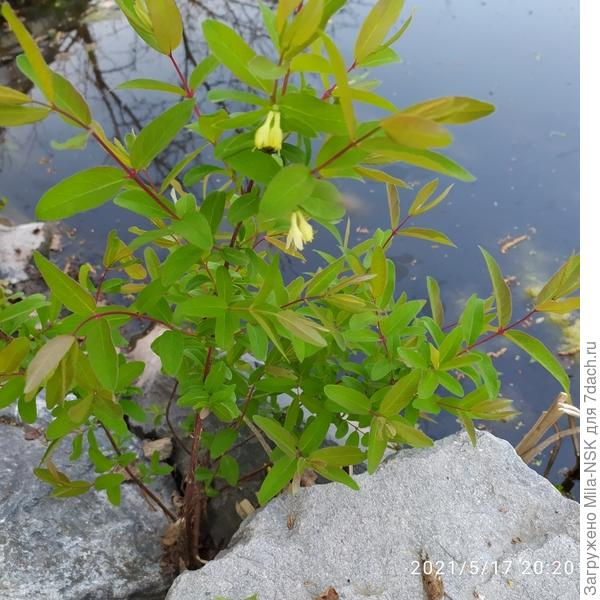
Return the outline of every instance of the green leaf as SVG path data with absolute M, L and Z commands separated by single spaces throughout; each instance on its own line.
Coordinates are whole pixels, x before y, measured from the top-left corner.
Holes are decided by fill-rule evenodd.
M 566 296 L 579 288 L 580 259 L 580 255 L 573 255 L 556 271 L 544 286 L 535 299 L 534 303 L 537 308 L 550 300 Z
M 299 54 L 293 57 L 290 63 L 290 72 L 313 72 L 325 74 L 328 74 L 332 72 L 332 66 L 326 58 L 318 54 L 313 54 L 308 53 L 304 54 Z
M 89 130 L 80 134 L 74 136 L 70 138 L 63 142 L 58 142 L 53 139 L 50 143 L 52 148 L 56 150 L 80 150 L 85 148 L 89 139 L 90 135 Z
M 366 457 L 366 453 L 358 448 L 351 446 L 330 446 L 315 450 L 309 455 L 309 460 L 323 462 L 328 466 L 333 467 L 340 467 L 362 463 Z
M 430 100 L 410 106 L 402 111 L 405 114 L 421 117 L 445 124 L 461 124 L 468 123 L 487 116 L 494 112 L 495 108 L 492 104 L 467 97 L 450 96 Z
M 180 96 L 185 96 L 185 91 L 179 86 L 158 80 L 145 78 L 139 78 L 124 82 L 115 87 L 116 89 L 123 90 L 140 89 L 138 90 L 156 91 L 163 92 Z
M 291 480 L 295 473 L 298 461 L 295 457 L 291 457 L 285 456 L 274 463 L 273 467 L 269 471 L 257 493 L 257 497 L 261 505 L 265 505 L 268 501 L 280 492 Z
M 441 300 L 439 284 L 437 282 L 434 278 L 427 276 L 427 288 L 429 297 L 429 301 L 432 313 L 432 316 L 435 322 L 439 327 L 443 327 L 444 323 L 444 309 Z
M 195 102 L 194 100 L 186 100 L 168 109 L 144 127 L 135 140 L 131 149 L 131 163 L 134 169 L 144 169 L 169 145 L 190 119 Z
M 315 471 L 329 480 L 341 483 L 355 490 L 359 490 L 359 486 L 356 482 L 343 468 L 339 467 L 327 466 L 328 467 L 323 466 L 319 463 L 312 465 Z
M 394 421 L 393 426 L 396 430 L 398 436 L 405 442 L 414 447 L 427 447 L 433 445 L 433 441 L 426 434 L 412 426 L 406 424 L 398 421 Z
M 328 398 L 347 412 L 351 414 L 366 415 L 370 414 L 371 404 L 371 400 L 364 394 L 351 388 L 337 384 L 329 384 L 324 387 L 324 392 Z
M 301 207 L 311 216 L 321 222 L 335 222 L 344 216 L 345 212 L 344 204 L 339 191 L 335 185 L 328 181 L 320 179 L 315 181 L 315 184 L 310 196 L 301 203 Z
M 282 65 L 277 65 L 263 55 L 256 55 L 248 62 L 248 67 L 251 72 L 259 78 L 266 80 L 275 80 L 285 75 L 286 69 Z
M 379 411 L 382 415 L 391 416 L 396 415 L 410 404 L 414 397 L 419 383 L 420 375 L 419 371 L 413 371 L 398 380 L 386 393 L 382 401 Z
M 118 356 L 113 343 L 109 325 L 104 318 L 94 319 L 94 320 L 86 326 L 86 347 L 90 364 L 97 378 L 104 387 L 114 391 L 117 387 L 119 373 L 118 362 Z
M 18 105 L 31 102 L 31 98 L 25 94 L 21 92 L 5 86 L 0 86 L 0 105 Z
M 0 410 L 9 406 L 15 402 L 21 395 L 23 393 L 25 381 L 22 376 L 11 378 L 11 379 L 0 387 Z
M 163 371 L 170 376 L 175 376 L 179 370 L 183 361 L 184 345 L 184 335 L 177 331 L 168 330 L 163 333 L 152 343 L 151 348 L 161 359 Z
M 360 66 L 364 68 L 371 68 L 400 61 L 398 54 L 393 49 L 386 46 L 381 46 L 360 62 Z
M 439 363 L 443 365 L 446 361 L 455 357 L 461 345 L 463 338 L 463 331 L 461 327 L 457 327 L 445 336 L 445 337 L 439 346 Z
M 418 149 L 428 149 L 434 147 L 443 147 L 449 145 L 452 141 L 452 136 L 445 128 L 433 121 L 420 117 L 410 116 L 402 113 L 398 113 L 380 121 L 380 124 L 383 130 L 390 139 L 399 144 Z
M 510 289 L 504 279 L 502 273 L 498 264 L 492 256 L 484 249 L 480 247 L 482 253 L 486 262 L 493 288 L 496 305 L 498 324 L 499 328 L 504 328 L 509 324 L 512 314 L 512 301 Z
M 162 207 L 152 200 L 152 198 L 144 191 L 140 189 L 130 189 L 122 192 L 115 197 L 113 201 L 115 205 L 150 219 L 155 218 L 163 219 L 170 216 Z M 168 205 L 167 201 L 163 202 Z
M 189 85 L 190 89 L 195 90 L 199 87 L 200 84 L 204 82 L 209 75 L 218 67 L 219 61 L 211 54 L 209 54 L 195 66 L 189 78 Z
M 283 31 L 280 41 L 280 45 L 283 55 L 289 58 L 292 55 L 298 53 L 306 47 L 316 35 L 322 20 L 324 5 L 324 0 L 309 0 L 303 4 L 302 9 L 294 17 L 290 25 Z
M 37 122 L 46 118 L 50 112 L 50 109 L 33 107 L 29 107 L 13 105 L 0 105 L 0 127 L 11 127 L 25 125 Z
M 549 300 L 539 304 L 535 307 L 538 312 L 544 312 L 562 314 L 569 313 L 580 309 L 580 297 L 570 297 L 562 300 L 554 300 L 556 301 Z
M 395 229 L 398 225 L 400 221 L 400 203 L 399 194 L 397 189 L 395 185 L 391 183 L 386 183 L 386 188 L 388 204 L 388 208 L 390 217 L 390 225 L 392 229 Z
M 310 196 L 315 186 L 315 179 L 305 165 L 295 164 L 284 167 L 279 171 L 268 184 L 260 204 L 259 217 L 262 221 L 272 220 L 289 217 L 302 201 Z
M 391 28 L 397 20 L 404 5 L 404 0 L 379 0 L 371 10 L 363 22 L 355 43 L 354 56 L 357 64 L 361 64 L 363 60 L 370 55 L 380 47 Z
M 505 336 L 530 355 L 533 359 L 539 363 L 554 376 L 566 392 L 569 393 L 570 383 L 569 378 L 564 369 L 558 360 L 545 346 L 541 341 L 521 331 L 512 329 L 504 333 Z
M 4 348 L 0 349 L 0 373 L 11 373 L 18 370 L 23 360 L 28 354 L 30 347 L 30 342 L 28 338 L 24 337 L 20 337 L 11 340 Z
M 438 231 L 431 229 L 412 227 L 407 227 L 397 232 L 397 235 L 422 239 L 438 244 L 446 245 L 456 247 L 454 243 L 444 234 Z
M 43 294 L 34 294 L 14 304 L 9 304 L 7 307 L 0 310 L 0 324 L 4 323 L 27 316 L 35 310 L 49 305 L 49 303 Z
M 275 23 L 276 29 L 280 33 L 282 33 L 286 25 L 288 19 L 297 8 L 301 0 L 279 0 L 277 7 Z
M 309 454 L 318 448 L 325 438 L 332 422 L 332 415 L 326 411 L 319 414 L 307 425 L 299 439 L 299 448 L 302 454 L 306 455 Z
M 281 426 L 278 422 L 271 418 L 255 415 L 253 419 L 254 421 L 265 433 L 285 454 L 291 458 L 296 458 L 298 442 L 294 435 Z
M 202 24 L 205 39 L 214 57 L 231 71 L 237 77 L 249 86 L 270 92 L 271 82 L 258 77 L 249 69 L 248 63 L 257 55 L 250 46 L 232 29 L 226 25 L 215 20 L 205 19 Z
M 356 120 L 352 103 L 352 92 L 349 85 L 347 72 L 343 57 L 334 42 L 325 33 L 321 33 L 321 39 L 326 49 L 331 63 L 336 84 L 336 93 L 340 103 L 350 138 L 353 139 L 356 127 Z
M 441 154 L 426 150 L 422 150 L 404 145 L 397 145 L 391 140 L 383 140 L 379 138 L 367 140 L 360 144 L 360 148 L 370 149 L 371 153 L 365 162 L 372 164 L 385 164 L 398 161 L 417 166 L 467 182 L 475 181 L 475 177 L 468 171 L 456 162 Z M 389 141 L 389 146 L 384 145 L 384 141 Z
M 159 49 L 163 54 L 168 55 L 179 46 L 182 40 L 183 30 L 181 15 L 174 0 L 145 0 L 153 30 Z
M 40 348 L 28 366 L 26 373 L 25 387 L 24 391 L 26 395 L 36 391 L 42 384 L 54 371 L 62 359 L 67 353 L 76 340 L 75 337 L 68 335 L 60 335 L 50 340 Z
M 217 475 L 224 478 L 230 486 L 235 486 L 238 482 L 240 473 L 239 464 L 237 460 L 231 456 L 225 455 L 221 457 L 217 471 Z
M 7 21 L 30 63 L 40 89 L 49 101 L 53 100 L 54 96 L 52 72 L 46 63 L 41 52 L 33 38 L 18 18 L 8 2 L 3 2 L 1 12 Z
M 386 420 L 381 417 L 375 417 L 371 423 L 369 434 L 369 439 L 367 455 L 367 469 L 369 474 L 373 474 L 381 462 L 387 445 L 386 424 Z
M 197 317 L 213 318 L 221 316 L 228 308 L 227 302 L 221 297 L 205 295 L 186 300 L 178 304 L 175 312 L 176 316 Z
M 176 233 L 180 235 L 189 242 L 201 250 L 209 250 L 213 244 L 213 237 L 210 225 L 205 216 L 200 212 L 194 212 L 184 215 L 182 219 L 173 223 L 171 229 Z
M 88 316 L 96 310 L 96 304 L 92 296 L 75 281 L 69 277 L 40 254 L 37 251 L 34 255 L 34 260 L 37 267 L 49 288 L 56 298 L 73 313 L 84 316 Z
M 325 103 L 316 97 L 301 93 L 297 93 L 288 91 L 279 101 L 279 105 L 283 118 L 284 129 L 299 131 L 309 137 L 315 137 L 317 131 L 343 136 L 348 133 L 340 105 Z
M 210 445 L 210 456 L 213 461 L 227 452 L 233 445 L 238 437 L 238 432 L 234 429 L 225 428 L 218 431 L 215 435 Z
M 485 304 L 484 300 L 480 299 L 475 294 L 470 297 L 465 306 L 465 308 L 459 320 L 463 333 L 463 338 L 469 347 L 477 340 L 484 330 L 484 318 Z
M 281 325 L 292 334 L 304 341 L 319 347 L 326 347 L 327 343 L 317 329 L 323 329 L 312 321 L 301 316 L 290 310 L 284 310 L 274 314 Z
M 101 166 L 84 170 L 65 179 L 45 192 L 38 202 L 36 209 L 36 217 L 45 220 L 56 220 L 66 218 L 92 209 L 100 206 L 109 200 L 119 191 L 125 180 L 123 172 L 115 167 Z
M 384 251 L 381 246 L 376 246 L 373 251 L 371 261 L 370 272 L 376 276 L 370 281 L 371 290 L 375 299 L 377 299 L 384 295 L 388 280 L 388 267 Z
M 55 106 L 66 114 L 58 114 L 68 123 L 80 127 L 87 127 L 91 124 L 92 120 L 91 112 L 87 103 L 83 97 L 69 81 L 57 73 L 52 73 L 54 92 L 54 102 Z M 75 118 L 73 119 L 69 118 L 69 115 Z

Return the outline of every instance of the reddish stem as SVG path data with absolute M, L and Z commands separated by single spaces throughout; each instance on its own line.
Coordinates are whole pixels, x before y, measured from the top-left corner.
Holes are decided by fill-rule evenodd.
M 89 322 L 109 316 L 121 315 L 130 317 L 134 319 L 143 320 L 158 324 L 172 330 L 178 331 L 186 335 L 194 336 L 194 334 L 174 327 L 170 324 L 164 321 L 136 312 L 124 310 L 112 310 L 92 315 L 88 317 L 77 326 L 73 332 L 74 336 Z
M 168 509 L 168 508 L 157 495 L 153 493 L 131 469 L 129 466 L 124 466 L 124 469 L 131 479 L 140 489 L 142 493 L 146 495 L 160 507 L 163 512 L 171 521 L 175 522 L 177 518 L 173 512 Z M 117 456 L 121 456 L 120 450 L 107 427 L 101 423 L 101 425 L 107 437 Z
M 333 85 L 324 92 L 321 98 L 323 100 L 327 100 L 333 93 L 337 87 L 337 83 L 333 83 Z M 349 73 L 355 69 L 357 65 L 357 64 L 355 60 L 347 69 L 347 73 Z
M 172 53 L 170 52 L 168 56 L 180 80 L 183 89 L 187 98 L 194 99 L 194 91 L 190 88 L 187 80 L 180 68 L 177 62 Z M 196 103 L 194 106 L 194 112 L 197 118 L 201 117 L 201 112 Z
M 315 175 L 321 170 L 329 165 L 342 156 L 348 151 L 375 133 L 380 130 L 380 126 L 378 126 L 358 138 L 358 139 L 351 141 L 344 147 L 322 163 L 311 170 L 311 174 Z
M 114 161 L 121 167 L 128 177 L 137 183 L 139 187 L 151 197 L 162 209 L 168 213 L 172 219 L 179 220 L 177 214 L 166 204 L 162 200 L 158 194 L 150 187 L 145 183 L 136 170 L 125 164 L 95 131 L 83 122 L 73 115 L 61 109 L 54 105 L 49 105 L 41 102 L 33 101 L 34 104 L 38 104 L 50 109 L 66 117 L 88 132 Z
M 400 230 L 408 221 L 411 217 L 411 215 L 407 215 L 398 225 L 396 228 L 394 228 L 382 246 L 384 250 L 387 246 Z
M 460 352 L 459 355 L 467 352 L 478 346 L 479 346 L 499 336 L 503 336 L 505 332 L 517 327 L 531 317 L 531 316 L 538 311 L 534 308 L 521 318 L 505 327 L 500 327 L 494 332 L 477 341 L 469 346 L 465 349 Z

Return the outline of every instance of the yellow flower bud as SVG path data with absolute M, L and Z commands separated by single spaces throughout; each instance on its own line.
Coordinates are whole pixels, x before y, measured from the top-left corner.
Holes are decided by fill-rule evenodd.
M 255 148 L 270 153 L 278 152 L 281 150 L 283 138 L 283 133 L 280 124 L 280 113 L 275 111 L 270 111 L 264 123 L 257 130 L 255 134 Z
M 282 147 L 283 137 L 283 133 L 280 124 L 280 113 L 276 112 L 274 118 L 273 125 L 269 132 L 268 142 L 268 146 L 275 151 L 280 151 Z
M 301 211 L 296 211 L 292 213 L 290 221 L 290 228 L 288 232 L 286 243 L 286 248 L 294 248 L 301 252 L 304 248 L 304 244 L 312 242 L 314 238 L 314 232 L 312 227 L 308 222 Z

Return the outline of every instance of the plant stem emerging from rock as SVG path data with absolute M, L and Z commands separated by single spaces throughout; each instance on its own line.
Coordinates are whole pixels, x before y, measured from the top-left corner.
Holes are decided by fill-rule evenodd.
M 201 411 L 196 411 L 191 454 L 186 481 L 183 506 L 186 530 L 187 562 L 188 568 L 195 569 L 201 567 L 198 555 L 201 523 L 206 511 L 206 501 L 200 485 L 195 476 L 199 460 L 200 442 L 203 430 L 203 420 Z M 203 379 L 206 380 L 212 365 L 213 348 L 209 346 L 204 368 Z

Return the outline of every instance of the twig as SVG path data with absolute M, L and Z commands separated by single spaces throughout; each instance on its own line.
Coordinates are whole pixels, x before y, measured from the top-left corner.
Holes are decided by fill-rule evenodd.
M 187 447 L 181 438 L 177 434 L 173 425 L 170 418 L 170 409 L 176 393 L 178 386 L 178 382 L 175 382 L 174 386 L 171 393 L 166 407 L 165 414 L 165 419 L 173 437 L 183 450 L 189 455 L 191 455 L 191 451 Z
M 145 494 L 155 502 L 160 507 L 163 512 L 171 521 L 175 522 L 177 519 L 176 515 L 164 504 L 160 498 L 149 489 L 135 473 L 131 470 L 129 466 L 124 466 L 124 469 L 129 476 L 138 486 L 143 494 Z M 116 454 L 120 457 L 122 455 L 113 437 L 108 429 L 104 424 L 100 423 L 100 424 Z

